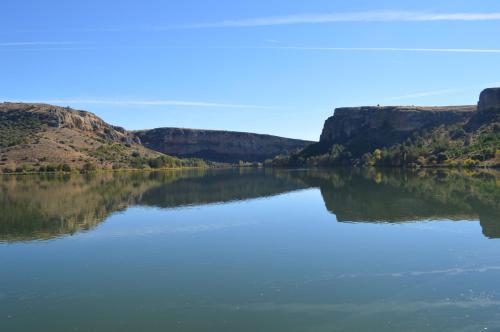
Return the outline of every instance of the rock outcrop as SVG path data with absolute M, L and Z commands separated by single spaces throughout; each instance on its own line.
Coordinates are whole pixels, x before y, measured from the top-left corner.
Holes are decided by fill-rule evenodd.
M 146 147 L 153 150 L 175 156 L 182 157 L 196 157 L 211 161 L 235 163 L 239 161 L 254 162 L 261 162 L 267 159 L 272 158 L 280 154 L 285 154 L 305 147 L 314 142 L 267 135 L 239 132 L 211 130 L 202 130 L 175 128 L 157 128 L 157 129 L 138 131 L 134 133 Z
M 321 143 L 326 146 L 334 144 L 340 144 L 348 146 L 354 151 L 371 151 L 375 148 L 389 146 L 402 141 L 417 131 L 424 129 L 428 130 L 441 125 L 448 125 L 467 121 L 476 110 L 476 106 L 425 107 L 404 106 L 368 107 L 359 107 L 337 108 L 332 116 L 326 120 L 320 139 Z
M 478 112 L 482 112 L 490 110 L 500 110 L 500 88 L 490 88 L 483 90 L 480 95 L 480 99 L 478 105 Z
M 75 129 L 80 131 L 94 134 L 106 140 L 128 142 L 126 143 L 138 142 L 137 138 L 123 128 L 111 125 L 107 123 L 93 113 L 45 104 L 9 103 L 0 104 L 0 110 L 2 117 L 15 122 L 17 118 L 24 119 L 31 118 L 32 121 L 36 121 L 41 124 L 53 128 L 60 129 L 64 128 L 71 129 Z

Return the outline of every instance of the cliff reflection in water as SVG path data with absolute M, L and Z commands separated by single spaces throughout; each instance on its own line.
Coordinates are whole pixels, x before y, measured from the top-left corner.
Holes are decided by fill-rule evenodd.
M 197 170 L 144 173 L 110 173 L 86 175 L 53 175 L 3 176 L 0 180 L 0 241 L 11 241 L 42 240 L 92 229 L 114 212 L 121 211 L 131 206 L 145 206 L 169 208 L 235 201 L 269 196 L 304 188 L 301 182 L 285 176 L 277 177 L 268 172 L 261 171 L 230 169 L 232 170 Z
M 86 176 L 75 175 L 71 176 L 46 175 L 40 176 L 5 176 L 0 179 L 0 241 L 23 241 L 48 239 L 92 229 L 114 212 L 136 205 L 166 208 L 219 203 L 265 197 L 307 188 L 319 188 L 327 209 L 341 222 L 402 222 L 426 220 L 479 220 L 485 236 L 492 238 L 500 237 L 500 177 L 494 172 L 427 171 L 417 172 L 392 171 L 384 172 L 373 170 L 295 171 L 233 169 L 229 170 L 199 170 L 152 173 L 111 173 Z
M 493 171 L 470 171 L 436 170 L 413 171 L 391 170 L 383 172 L 375 170 L 327 172 L 310 172 L 306 175 L 308 179 L 314 178 L 314 185 L 319 187 L 327 209 L 336 215 L 338 222 L 381 222 L 392 223 L 431 220 L 479 220 L 485 237 L 500 238 L 500 173 Z

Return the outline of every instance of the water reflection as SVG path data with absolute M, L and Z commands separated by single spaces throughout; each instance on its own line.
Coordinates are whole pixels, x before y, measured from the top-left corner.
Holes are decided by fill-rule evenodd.
M 197 170 L 154 173 L 111 173 L 85 176 L 78 175 L 4 176 L 0 181 L 0 241 L 23 241 L 48 239 L 92 229 L 111 214 L 135 205 L 165 208 L 210 204 L 266 197 L 307 188 L 319 188 L 327 209 L 334 214 L 339 222 L 403 222 L 427 220 L 479 220 L 485 237 L 500 238 L 500 177 L 496 171 L 476 171 L 472 172 L 432 170 L 418 172 L 395 170 L 388 171 L 366 170 L 299 171 L 232 169 L 228 170 Z
M 307 172 L 306 179 L 314 178 L 314 184 L 320 188 L 327 209 L 336 215 L 338 221 L 345 222 L 386 222 L 391 223 L 430 220 L 479 220 L 485 236 L 492 238 L 500 238 L 500 179 L 498 172 L 492 171 L 471 171 L 435 170 L 413 171 L 391 170 L 383 172 L 375 170 L 356 170 L 352 171 L 322 172 L 317 171 Z

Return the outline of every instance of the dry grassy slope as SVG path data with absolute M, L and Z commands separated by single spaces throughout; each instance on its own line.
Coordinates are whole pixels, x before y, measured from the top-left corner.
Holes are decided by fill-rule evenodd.
M 92 113 L 44 104 L 2 103 L 0 107 L 0 167 L 13 167 L 20 164 L 47 164 L 66 163 L 76 166 L 80 166 L 88 161 L 104 167 L 110 167 L 114 164 L 121 166 L 128 165 L 133 153 L 149 158 L 162 155 L 144 147 L 130 134 L 122 128 L 110 125 Z

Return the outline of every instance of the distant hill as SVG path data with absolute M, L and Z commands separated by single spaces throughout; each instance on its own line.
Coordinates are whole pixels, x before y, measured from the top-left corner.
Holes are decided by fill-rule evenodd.
M 335 110 L 334 115 L 326 120 L 319 142 L 311 145 L 297 153 L 278 157 L 273 160 L 272 165 L 286 167 L 351 165 L 404 167 L 433 166 L 500 166 L 500 88 L 485 89 L 481 94 L 478 105 L 433 107 L 399 106 L 374 106 L 339 108 Z
M 11 170 L 21 167 L 25 170 L 44 170 L 48 167 L 50 172 L 64 166 L 68 169 L 73 168 L 81 169 L 87 167 L 90 171 L 93 167 L 112 168 L 140 168 L 153 161 L 164 160 L 183 164 L 172 158 L 144 147 L 134 135 L 122 128 L 108 124 L 92 113 L 44 104 L 4 103 L 0 105 L 0 168 Z
M 302 140 L 285 138 L 276 136 L 241 132 L 214 130 L 205 130 L 174 128 L 159 128 L 155 129 L 138 131 L 134 132 L 144 146 L 156 151 L 183 158 L 190 158 L 194 157 L 217 162 L 236 163 L 240 161 L 249 162 L 261 162 L 281 154 L 291 153 L 307 146 L 315 142 Z

